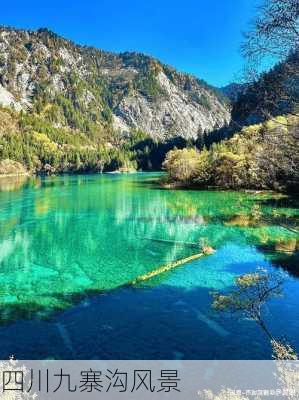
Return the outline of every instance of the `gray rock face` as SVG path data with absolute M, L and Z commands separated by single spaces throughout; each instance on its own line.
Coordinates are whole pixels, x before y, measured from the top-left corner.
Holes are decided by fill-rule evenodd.
M 157 139 L 164 139 L 175 136 L 180 136 L 187 139 L 191 138 L 195 139 L 199 136 L 229 123 L 230 119 L 230 114 L 227 108 L 211 93 L 207 90 L 199 87 L 196 92 L 199 98 L 204 95 L 210 107 L 205 107 L 189 97 L 181 88 L 172 83 L 163 71 L 157 75 L 157 81 L 164 92 L 164 96 L 154 102 L 137 92 L 129 96 L 124 97 L 119 104 L 114 110 L 114 126 L 123 130 L 133 127 L 141 129 L 145 132 L 149 132 Z
M 51 104 L 59 95 L 65 96 L 83 117 L 90 118 L 90 112 L 99 124 L 109 124 L 122 135 L 134 129 L 141 130 L 157 140 L 163 140 L 177 136 L 194 139 L 230 123 L 230 110 L 228 104 L 212 87 L 190 75 L 180 73 L 152 58 L 138 53 L 115 54 L 76 45 L 46 30 L 30 31 L 0 28 L 0 104 L 7 106 L 11 105 L 18 110 L 33 110 L 41 97 Z M 56 126 L 69 124 L 65 108 L 56 101 L 61 116 L 60 121 L 55 121 Z

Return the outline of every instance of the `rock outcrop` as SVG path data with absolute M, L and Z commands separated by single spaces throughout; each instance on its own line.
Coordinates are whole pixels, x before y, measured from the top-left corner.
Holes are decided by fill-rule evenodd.
M 45 29 L 30 31 L 7 28 L 0 28 L 0 104 L 19 110 L 34 111 L 42 114 L 57 126 L 66 126 L 88 131 L 90 124 L 101 132 L 109 127 L 123 134 L 135 129 L 141 130 L 155 139 L 162 141 L 173 137 L 196 138 L 228 124 L 230 120 L 230 110 L 227 101 L 215 89 L 204 82 L 190 75 L 181 73 L 151 57 L 138 53 L 127 53 L 117 54 L 77 45 Z

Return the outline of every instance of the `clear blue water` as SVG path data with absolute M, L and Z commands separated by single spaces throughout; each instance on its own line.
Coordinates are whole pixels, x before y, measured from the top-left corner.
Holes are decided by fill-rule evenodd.
M 230 192 L 165 191 L 156 185 L 157 174 L 136 174 L 120 176 L 70 176 L 34 179 L 24 182 L 2 181 L 0 185 L 0 267 L 1 295 L 0 356 L 3 360 L 13 354 L 18 359 L 261 359 L 271 359 L 271 348 L 266 336 L 254 322 L 218 313 L 211 308 L 213 290 L 230 291 L 236 276 L 263 267 L 270 271 L 285 270 L 284 296 L 271 301 L 263 311 L 267 325 L 274 337 L 283 337 L 299 350 L 299 270 L 296 246 L 298 236 L 295 231 L 298 221 L 297 201 L 267 194 L 258 195 Z M 159 242 L 150 239 L 161 239 L 179 242 L 196 242 L 203 240 L 215 248 L 216 253 L 172 270 L 135 286 L 127 285 L 135 278 L 172 261 L 194 254 L 194 248 L 170 242 Z

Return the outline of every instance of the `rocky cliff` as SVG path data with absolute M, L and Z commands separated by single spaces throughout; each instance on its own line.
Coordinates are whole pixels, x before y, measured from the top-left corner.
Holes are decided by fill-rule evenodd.
M 138 53 L 127 53 L 117 54 L 77 45 L 45 29 L 34 31 L 20 30 L 2 27 L 0 31 L 0 105 L 11 106 L 17 110 L 23 110 L 41 115 L 56 127 L 66 127 L 83 132 L 92 138 L 105 136 L 109 132 L 117 132 L 124 136 L 132 130 L 140 130 L 161 142 L 174 137 L 196 138 L 228 124 L 230 120 L 230 110 L 226 100 L 213 88 L 195 77 L 181 73 L 151 57 Z

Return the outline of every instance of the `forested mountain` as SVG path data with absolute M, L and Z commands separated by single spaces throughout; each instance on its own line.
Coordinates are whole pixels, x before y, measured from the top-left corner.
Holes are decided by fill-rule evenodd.
M 128 53 L 117 54 L 75 44 L 46 29 L 31 31 L 2 27 L 0 31 L 0 106 L 4 107 L 0 112 L 0 160 L 11 159 L 25 165 L 30 171 L 51 173 L 71 171 L 75 172 L 138 168 L 147 169 L 159 169 L 166 153 L 172 146 L 183 147 L 187 141 L 202 138 L 214 130 L 228 124 L 230 120 L 230 106 L 224 96 L 204 82 L 190 75 L 181 73 L 151 57 L 138 53 Z
M 261 122 L 269 118 L 269 116 L 275 116 L 292 112 L 296 112 L 299 102 L 299 50 L 291 52 L 288 58 L 278 63 L 269 71 L 264 73 L 254 82 L 247 85 L 245 89 L 238 94 L 232 108 L 232 120 L 237 122 L 242 125 L 248 125 L 254 123 Z
M 264 122 L 274 117 L 288 114 L 299 115 L 299 50 L 290 52 L 287 58 L 277 63 L 269 70 L 255 77 L 251 82 L 245 83 L 233 83 L 218 89 L 230 100 L 231 108 L 231 117 L 230 124 L 214 131 L 212 135 L 205 136 L 203 142 L 199 142 L 201 149 L 205 144 L 208 148 L 214 143 L 231 137 L 247 126 Z
M 255 83 L 246 85 L 233 84 L 219 91 L 191 75 L 181 73 L 151 57 L 138 53 L 128 53 L 117 54 L 75 44 L 46 29 L 31 31 L 1 27 L 0 32 L 0 108 L 0 160 L 10 160 L 18 162 L 32 172 L 43 172 L 47 173 L 142 169 L 159 169 L 167 152 L 175 146 L 179 148 L 196 144 L 199 149 L 232 136 L 244 126 L 265 121 L 272 115 L 291 113 L 298 95 L 298 52 L 293 52 L 288 58 L 260 77 Z M 17 164 L 6 162 L 2 166 L 2 171 L 11 165 L 14 172 Z
M 117 54 L 77 45 L 45 29 L 34 31 L 0 28 L 0 105 L 13 105 L 18 110 L 27 110 L 41 115 L 56 127 L 67 127 L 79 130 L 92 138 L 103 139 L 109 135 L 113 129 L 122 133 L 128 133 L 132 128 L 141 130 L 153 138 L 162 141 L 173 137 L 196 138 L 204 133 L 208 133 L 228 123 L 230 118 L 230 112 L 225 100 L 212 87 L 190 75 L 183 74 L 151 57 L 137 53 L 128 53 Z

